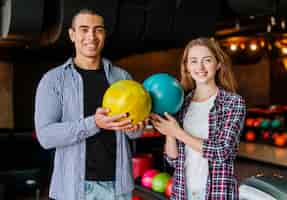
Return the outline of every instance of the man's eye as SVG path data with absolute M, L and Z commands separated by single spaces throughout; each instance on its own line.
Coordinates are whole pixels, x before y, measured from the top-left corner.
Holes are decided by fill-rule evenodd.
M 84 33 L 88 32 L 88 29 L 82 28 L 84 29 L 80 29 L 80 31 Z
M 96 27 L 95 32 L 99 32 L 100 33 L 105 32 L 105 29 L 103 28 L 97 28 Z

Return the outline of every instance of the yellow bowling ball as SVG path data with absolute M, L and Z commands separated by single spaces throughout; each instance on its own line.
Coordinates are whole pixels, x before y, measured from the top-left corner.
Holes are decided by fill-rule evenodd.
M 129 119 L 133 120 L 133 124 L 137 124 L 137 123 L 142 121 L 149 116 L 151 109 L 151 98 L 149 94 L 140 83 L 132 80 L 121 80 L 112 84 L 106 91 L 103 98 L 103 107 L 111 109 L 109 115 L 113 115 L 125 113 L 129 112 Z

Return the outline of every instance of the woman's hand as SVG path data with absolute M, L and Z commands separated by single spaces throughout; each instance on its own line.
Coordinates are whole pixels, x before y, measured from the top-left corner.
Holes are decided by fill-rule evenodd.
M 169 136 L 176 137 L 176 136 L 182 129 L 179 125 L 175 118 L 174 118 L 170 115 L 168 113 L 164 113 L 165 118 L 162 117 L 156 114 L 152 114 L 150 115 L 152 124 L 158 131 L 164 135 Z

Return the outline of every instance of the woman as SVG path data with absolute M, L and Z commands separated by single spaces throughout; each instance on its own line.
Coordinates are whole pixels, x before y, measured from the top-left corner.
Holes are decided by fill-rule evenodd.
M 174 177 L 174 182 L 171 199 L 181 200 L 186 199 L 191 200 L 234 200 L 238 199 L 238 184 L 234 174 L 234 160 L 237 153 L 240 137 L 240 133 L 243 127 L 246 110 L 243 98 L 235 93 L 235 81 L 232 75 L 230 61 L 228 57 L 216 42 L 207 38 L 199 38 L 189 42 L 185 49 L 181 63 L 181 82 L 186 91 L 189 91 L 185 99 L 184 104 L 178 115 L 179 124 L 173 117 L 166 113 L 164 117 L 154 114 L 151 115 L 152 123 L 157 130 L 166 136 L 165 151 L 166 157 L 169 163 L 175 168 Z

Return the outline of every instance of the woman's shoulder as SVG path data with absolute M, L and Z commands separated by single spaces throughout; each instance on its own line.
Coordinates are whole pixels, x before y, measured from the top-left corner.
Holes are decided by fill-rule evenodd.
M 224 89 L 219 89 L 219 96 L 218 94 L 219 101 L 225 105 L 229 105 L 232 106 L 234 105 L 239 106 L 237 105 L 241 106 L 245 106 L 245 101 L 243 97 L 239 94 L 235 92 L 228 91 Z

